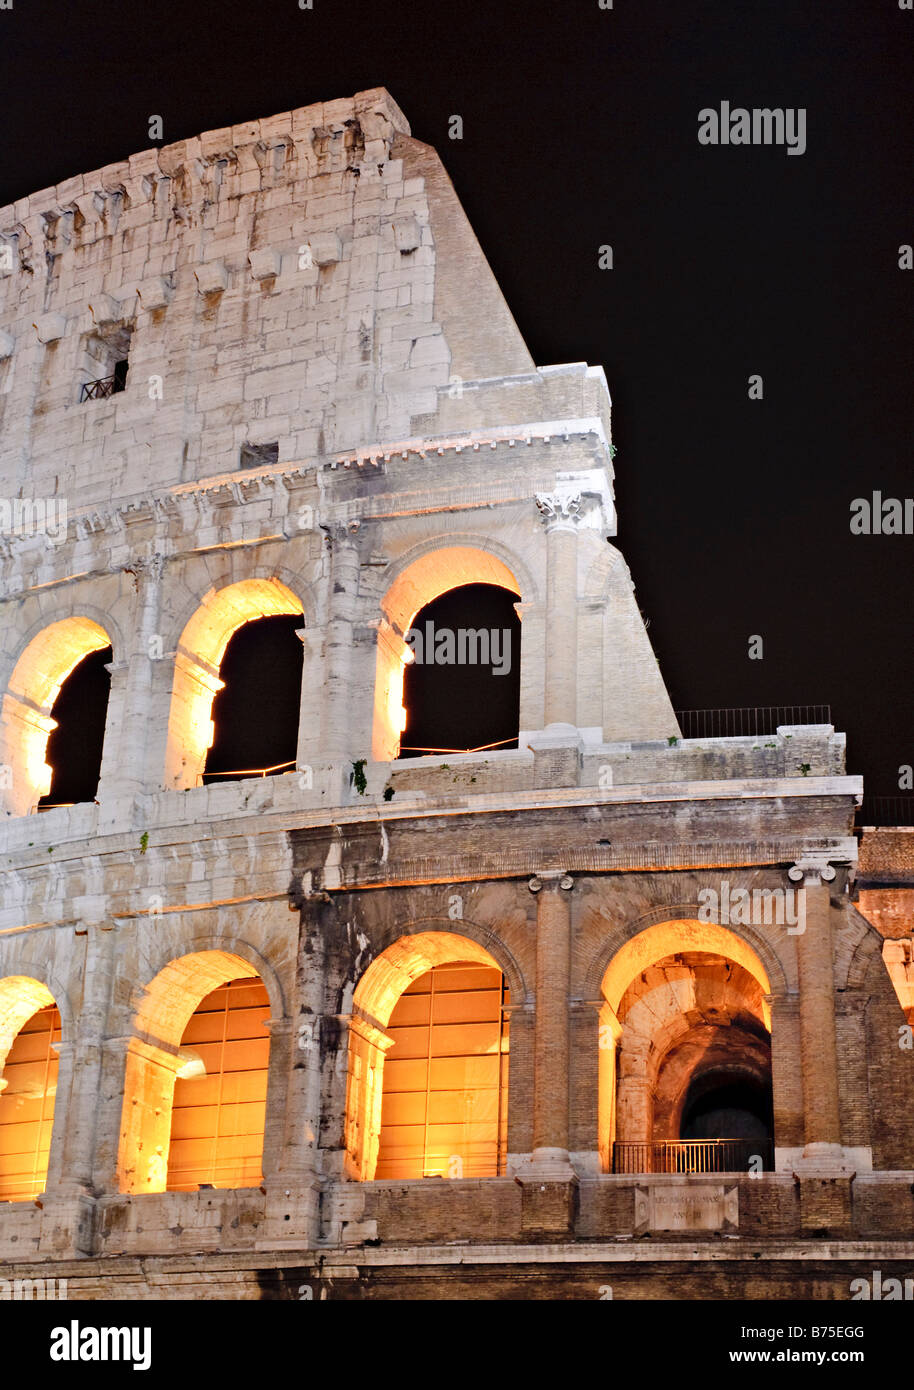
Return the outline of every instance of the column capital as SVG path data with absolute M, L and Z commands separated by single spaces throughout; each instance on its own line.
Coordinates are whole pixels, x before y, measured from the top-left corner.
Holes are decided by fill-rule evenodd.
M 551 870 L 538 873 L 528 881 L 528 888 L 534 894 L 538 893 L 545 887 L 557 887 L 564 890 L 571 890 L 574 885 L 574 879 L 563 870 Z
M 581 492 L 557 492 L 535 494 L 534 500 L 539 511 L 547 534 L 562 531 L 576 533 L 583 517 L 584 497 Z
M 554 487 L 549 491 L 535 494 L 534 499 L 539 510 L 547 533 L 557 531 L 577 531 L 581 526 L 596 529 L 608 536 L 616 534 L 616 518 L 612 492 L 605 469 L 593 468 L 565 473 L 561 472 L 556 475 Z
M 355 539 L 361 528 L 361 521 L 357 519 L 352 519 L 345 521 L 332 521 L 320 523 L 320 529 L 324 532 L 331 547 L 343 544 L 355 545 Z
M 824 882 L 829 883 L 835 879 L 836 871 L 832 865 L 826 862 L 804 859 L 797 862 L 787 870 L 788 876 L 792 882 L 801 882 L 806 886 L 817 886 Z
M 853 869 L 857 862 L 858 848 L 856 839 L 849 835 L 822 843 L 810 845 L 803 848 L 795 863 L 787 870 L 788 876 L 793 882 L 805 881 L 811 886 L 822 882 L 831 883 L 836 875 L 835 865 Z

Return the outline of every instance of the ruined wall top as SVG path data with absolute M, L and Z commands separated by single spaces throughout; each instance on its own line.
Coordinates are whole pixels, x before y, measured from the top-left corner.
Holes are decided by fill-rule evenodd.
M 72 513 L 106 502 L 137 498 L 261 462 L 304 462 L 414 437 L 557 419 L 601 418 L 608 428 L 609 399 L 600 370 L 536 370 L 436 151 L 412 138 L 404 116 L 386 90 L 376 89 L 156 148 L 0 208 L 0 497 L 66 497 Z M 126 357 L 126 388 L 96 400 L 96 383 L 110 379 Z

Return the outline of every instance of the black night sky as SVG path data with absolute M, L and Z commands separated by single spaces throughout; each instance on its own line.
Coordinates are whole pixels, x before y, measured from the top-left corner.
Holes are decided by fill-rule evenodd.
M 912 496 L 913 272 L 898 269 L 898 246 L 913 241 L 914 13 L 889 0 L 618 0 L 606 11 L 594 0 L 544 4 L 429 4 L 318 0 L 306 11 L 295 0 L 130 7 L 107 0 L 85 5 L 16 0 L 0 17 L 3 129 L 0 204 L 147 148 L 149 116 L 164 117 L 164 142 L 382 84 L 392 91 L 418 137 L 438 148 L 537 364 L 584 360 L 604 365 L 614 402 L 619 537 L 675 708 L 831 703 L 835 724 L 848 733 L 848 770 L 866 775 L 868 793 L 896 793 L 899 765 L 913 762 L 914 536 L 851 536 L 848 511 L 855 496 Z M 733 106 L 807 109 L 807 153 L 790 157 L 784 147 L 702 147 L 697 141 L 698 111 L 728 100 Z M 748 641 L 756 633 L 764 638 L 764 660 L 748 660 Z M 763 375 L 764 400 L 748 400 L 748 377 Z M 614 270 L 599 270 L 599 247 L 613 247 Z M 447 138 L 452 114 L 463 116 L 463 140 Z

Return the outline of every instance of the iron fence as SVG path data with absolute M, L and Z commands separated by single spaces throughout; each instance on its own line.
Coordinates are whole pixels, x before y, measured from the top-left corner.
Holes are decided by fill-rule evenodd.
M 914 794 L 893 796 L 864 796 L 856 817 L 857 825 L 862 826 L 888 827 L 895 826 L 914 826 Z
M 123 376 L 118 373 L 114 373 L 109 376 L 97 379 L 83 384 L 81 388 L 80 403 L 85 401 L 106 399 L 115 394 L 124 390 L 125 381 Z
M 675 712 L 683 738 L 717 738 L 773 735 L 779 725 L 832 724 L 830 705 L 808 705 L 802 706 L 749 707 L 687 710 Z
M 758 1171 L 758 1159 L 762 1160 L 762 1170 L 773 1169 L 773 1140 L 702 1139 L 681 1141 L 618 1142 L 613 1145 L 613 1173 L 716 1173 L 750 1171 Z

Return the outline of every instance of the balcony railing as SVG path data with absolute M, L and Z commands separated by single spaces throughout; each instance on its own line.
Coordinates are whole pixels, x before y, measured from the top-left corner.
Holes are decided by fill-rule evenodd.
M 914 794 L 893 796 L 864 796 L 861 805 L 856 815 L 857 826 L 885 827 L 902 826 L 914 826 Z
M 125 390 L 125 374 L 116 372 L 108 376 L 82 384 L 79 404 L 89 400 L 101 400 Z
M 684 710 L 675 712 L 683 738 L 717 738 L 774 735 L 779 725 L 832 724 L 831 705 L 800 706 L 754 707 Z
M 683 1141 L 655 1141 L 638 1143 L 618 1142 L 613 1145 L 613 1172 L 630 1174 L 663 1173 L 716 1173 L 750 1171 L 759 1171 L 758 1158 L 762 1159 L 762 1170 L 773 1169 L 773 1140 L 721 1139 L 704 1139 Z
M 266 767 L 227 771 L 205 771 L 197 775 L 197 785 L 206 785 L 217 779 L 242 780 L 254 778 L 264 778 L 281 773 L 286 773 L 294 771 L 296 767 L 296 760 L 292 759 L 282 763 Z

